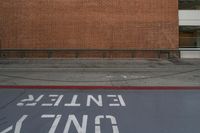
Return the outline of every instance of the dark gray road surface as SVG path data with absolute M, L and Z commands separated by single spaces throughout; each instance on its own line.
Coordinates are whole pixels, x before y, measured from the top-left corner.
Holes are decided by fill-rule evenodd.
M 196 90 L 174 91 L 170 90 L 138 91 L 137 90 L 131 91 L 122 91 L 100 90 L 96 91 L 62 90 L 4 90 L 0 89 L 0 133 L 68 133 L 200 133 L 200 91 Z

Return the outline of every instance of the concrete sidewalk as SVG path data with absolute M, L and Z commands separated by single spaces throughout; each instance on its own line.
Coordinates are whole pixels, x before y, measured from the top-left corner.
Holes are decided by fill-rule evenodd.
M 171 60 L 155 59 L 94 59 L 0 59 L 0 85 L 63 85 L 86 86 L 150 86 L 200 86 L 200 59 L 181 60 L 173 59 Z

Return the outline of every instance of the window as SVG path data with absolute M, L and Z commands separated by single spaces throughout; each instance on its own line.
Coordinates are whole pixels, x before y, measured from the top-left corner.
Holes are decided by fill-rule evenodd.
M 193 10 L 200 9 L 200 0 L 179 0 L 179 9 L 182 10 Z
M 179 34 L 180 40 L 179 38 L 180 42 L 179 42 L 180 44 L 180 48 L 200 48 L 200 25 L 199 27 L 197 26 L 180 26 L 179 30 L 180 30 Z

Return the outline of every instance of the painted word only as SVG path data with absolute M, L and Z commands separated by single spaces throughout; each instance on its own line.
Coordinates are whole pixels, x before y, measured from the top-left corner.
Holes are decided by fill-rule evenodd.
M 76 133 L 87 133 L 88 121 L 88 115 L 84 115 L 82 116 L 82 120 L 77 119 L 77 117 L 73 114 L 69 114 L 65 124 L 64 126 L 63 133 L 69 133 L 72 126 L 75 127 Z M 113 131 L 109 133 L 119 133 L 119 130 L 117 122 L 115 117 L 111 115 L 98 115 L 97 117 L 96 115 L 94 122 L 95 126 L 94 129 L 94 133 L 102 133 L 102 130 L 101 125 L 103 120 L 107 120 L 110 121 L 112 130 Z M 17 120 L 16 124 L 11 125 L 5 129 L 1 131 L 0 132 L 1 133 L 8 133 L 12 131 L 12 132 L 17 133 L 21 133 L 23 129 L 24 125 L 25 127 L 27 123 L 26 120 L 28 119 L 29 115 L 24 115 L 18 120 Z M 48 130 L 48 133 L 56 133 L 56 130 L 59 124 L 62 117 L 62 114 L 57 114 L 59 115 L 53 114 L 44 114 L 39 118 L 48 120 L 48 122 L 49 124 L 49 121 L 53 121 L 53 122 Z
M 69 133 L 71 125 L 73 124 L 77 132 L 78 133 L 86 133 L 87 131 L 88 115 L 83 115 L 82 119 L 83 120 L 79 122 L 75 115 L 74 114 L 70 114 L 68 117 L 67 121 L 65 125 L 63 133 Z M 104 119 L 108 119 L 111 123 L 112 129 L 112 133 L 119 133 L 119 130 L 116 119 L 114 116 L 110 115 L 99 115 L 95 117 L 95 129 L 94 133 L 102 133 L 101 130 L 101 120 Z M 42 118 L 49 118 L 54 119 L 53 123 L 50 128 L 48 133 L 55 133 L 57 127 L 59 123 L 62 116 L 62 115 L 49 114 L 45 114 L 40 117 Z

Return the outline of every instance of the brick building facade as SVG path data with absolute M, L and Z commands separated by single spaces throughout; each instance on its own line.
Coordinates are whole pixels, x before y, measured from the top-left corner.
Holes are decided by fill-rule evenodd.
M 179 34 L 178 29 L 178 2 L 175 0 L 128 0 L 120 1 L 122 0 L 51 0 L 53 1 L 45 0 L 18 0 L 14 1 L 10 0 L 0 0 L 0 31 L 1 49 L 78 49 L 112 49 L 110 50 L 118 49 L 178 49 L 178 38 Z M 118 53 L 113 54 L 112 57 L 129 57 L 125 51 L 120 54 Z M 101 57 L 98 53 L 94 53 L 90 52 L 86 52 L 84 56 Z M 58 57 L 68 57 L 64 53 L 58 52 L 57 51 Z M 40 56 L 45 56 L 44 53 L 40 53 Z M 146 53 L 148 58 L 148 54 L 145 51 L 144 56 Z M 28 56 L 34 56 L 33 53 Z M 18 56 L 15 53 L 14 56 Z

